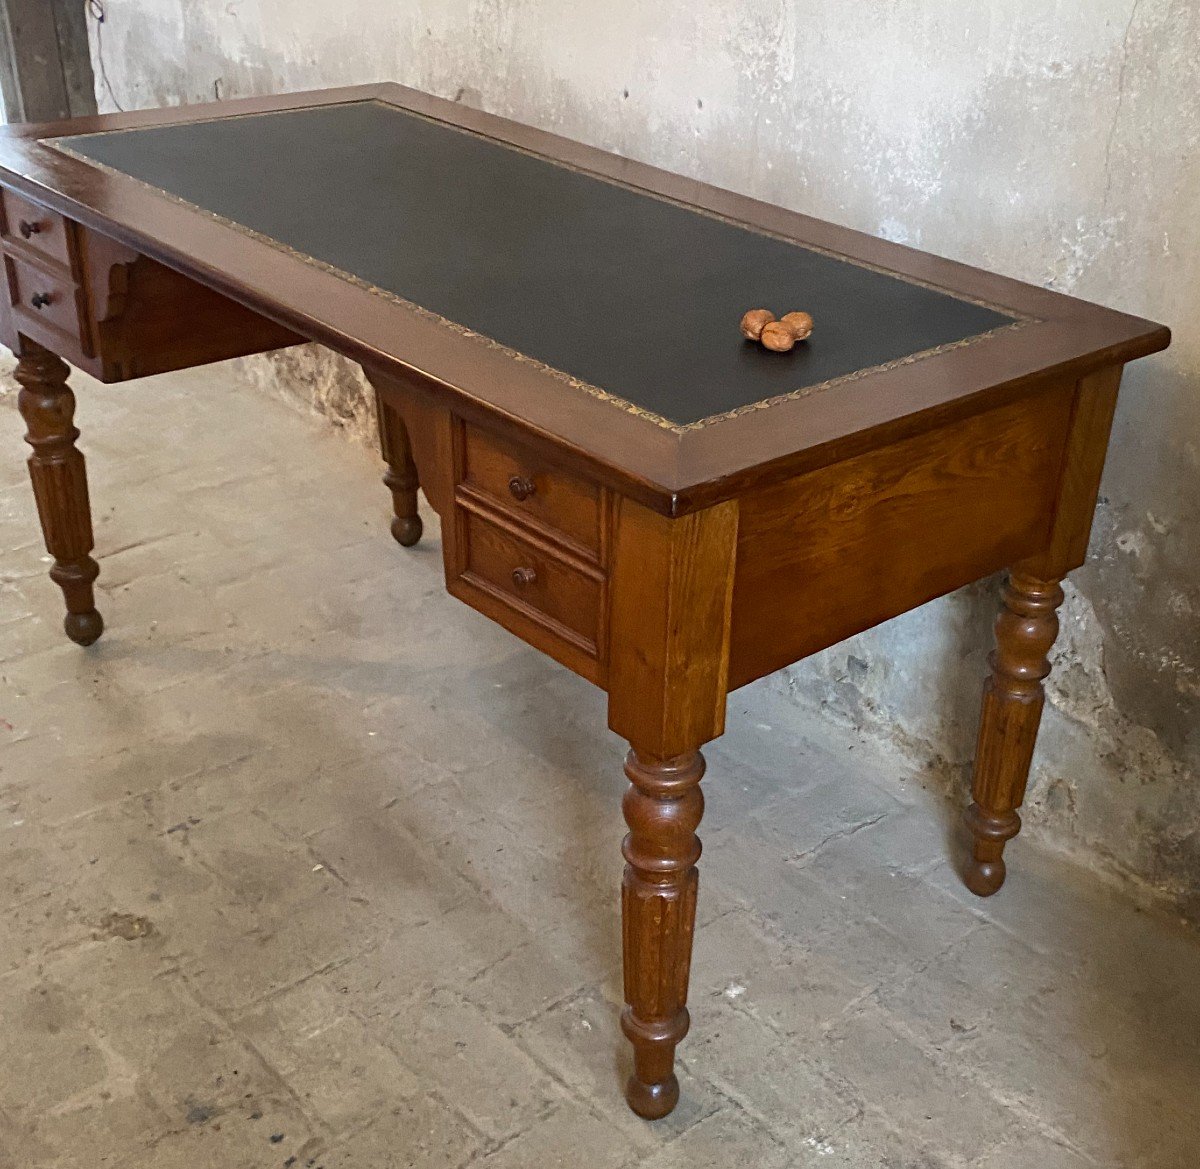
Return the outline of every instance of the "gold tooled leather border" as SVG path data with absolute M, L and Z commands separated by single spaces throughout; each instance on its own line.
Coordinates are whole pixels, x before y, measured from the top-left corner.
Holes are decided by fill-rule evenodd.
M 835 250 L 812 244 L 552 157 L 463 126 L 377 98 L 221 116 L 38 140 L 40 144 L 113 176 L 129 182 L 373 294 L 535 368 L 576 389 L 673 433 L 682 434 L 824 391 L 969 346 L 1040 322 L 1037 318 L 996 303 L 971 297 Z M 1005 315 L 1012 322 L 979 334 L 741 406 L 682 425 L 472 329 L 273 238 L 75 150 L 65 142 L 176 126 L 245 118 L 277 116 L 363 104 L 376 104 L 466 135 L 479 138 L 555 166 L 667 203 L 724 223 L 917 286 Z

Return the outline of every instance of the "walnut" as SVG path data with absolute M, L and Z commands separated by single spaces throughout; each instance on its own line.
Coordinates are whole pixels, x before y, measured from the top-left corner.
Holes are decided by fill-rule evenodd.
M 781 323 L 790 327 L 796 341 L 802 341 L 808 338 L 813 333 L 814 323 L 812 316 L 805 312 L 790 312 L 781 317 Z
M 750 310 L 742 317 L 740 326 L 743 337 L 752 341 L 760 340 L 764 327 L 776 319 L 773 313 L 768 310 L 759 308 Z
M 762 330 L 760 340 L 764 347 L 775 352 L 787 352 L 794 347 L 796 339 L 792 328 L 781 321 L 774 321 L 767 324 Z

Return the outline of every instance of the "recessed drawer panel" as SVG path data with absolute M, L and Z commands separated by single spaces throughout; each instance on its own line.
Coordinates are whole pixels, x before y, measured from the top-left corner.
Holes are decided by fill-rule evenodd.
M 547 462 L 536 451 L 498 438 L 486 432 L 467 426 L 465 434 L 463 484 L 487 496 L 497 507 L 552 529 L 574 544 L 598 557 L 600 546 L 601 520 L 600 487 Z
M 466 546 L 464 550 L 465 570 L 463 577 L 467 582 L 480 586 L 538 624 L 555 626 L 574 634 L 594 652 L 597 639 L 602 581 L 600 574 L 584 571 L 584 565 L 573 566 L 545 549 L 470 511 L 462 514 Z
M 66 274 L 56 274 L 9 254 L 4 257 L 11 303 L 20 315 L 51 327 L 78 340 L 86 350 L 84 318 L 79 289 Z
M 3 228 L 5 239 L 16 241 L 19 246 L 39 254 L 69 269 L 71 265 L 71 252 L 66 219 L 57 214 L 37 206 L 10 191 L 3 191 L 4 218 Z

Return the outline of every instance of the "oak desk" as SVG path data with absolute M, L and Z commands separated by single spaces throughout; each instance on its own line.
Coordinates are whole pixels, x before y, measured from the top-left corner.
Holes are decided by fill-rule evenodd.
M 315 339 L 361 363 L 376 389 L 397 540 L 419 540 L 418 485 L 441 517 L 448 591 L 608 692 L 609 725 L 627 740 L 623 898 L 626 1008 L 621 1023 L 636 1052 L 628 1102 L 643 1117 L 665 1116 L 678 1100 L 673 1051 L 688 1029 L 686 998 L 697 888 L 703 744 L 721 734 L 729 691 L 989 573 L 1010 568 L 984 702 L 968 827 L 974 840 L 965 883 L 981 896 L 999 889 L 1034 746 L 1064 575 L 1083 562 L 1123 364 L 1169 344 L 1163 327 L 805 217 L 397 86 L 378 86 L 10 129 L 0 139 L 2 247 L 9 294 L 0 310 L 1 339 L 15 350 L 37 504 L 71 639 L 87 646 L 102 633 L 86 480 L 64 360 L 110 383 Z M 740 338 L 740 315 L 753 306 L 813 313 L 814 337 L 783 355 Z

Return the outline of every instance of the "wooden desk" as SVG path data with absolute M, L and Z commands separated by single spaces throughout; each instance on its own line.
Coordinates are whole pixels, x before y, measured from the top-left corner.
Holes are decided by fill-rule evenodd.
M 627 1099 L 640 1116 L 662 1117 L 677 1103 L 674 1050 L 689 1028 L 686 998 L 697 889 L 704 744 L 722 733 L 729 691 L 989 573 L 1010 568 L 983 709 L 969 826 L 974 850 L 964 880 L 980 896 L 1000 888 L 1034 747 L 1064 574 L 1083 563 L 1123 364 L 1166 347 L 1166 328 L 795 214 L 396 86 L 378 86 L 8 130 L 0 142 L 3 253 L 8 282 L 0 338 L 16 350 L 34 489 L 70 638 L 86 646 L 102 633 L 85 472 L 64 359 L 109 383 L 315 339 L 361 363 L 376 389 L 396 539 L 419 540 L 418 485 L 441 517 L 448 590 L 609 693 L 609 725 L 628 741 L 624 883 L 625 1031 L 636 1053 Z M 813 313 L 814 337 L 783 355 L 741 339 L 740 314 L 756 306 Z M 186 437 L 156 435 L 148 401 L 146 439 L 178 442 L 186 459 Z

